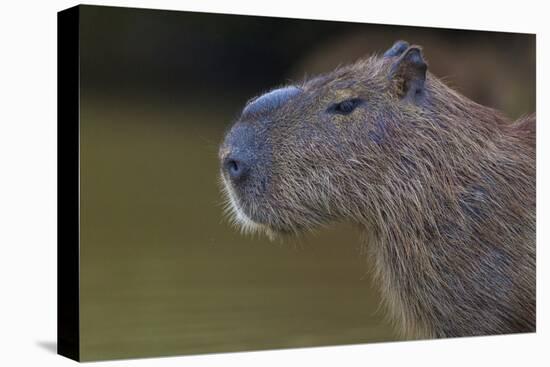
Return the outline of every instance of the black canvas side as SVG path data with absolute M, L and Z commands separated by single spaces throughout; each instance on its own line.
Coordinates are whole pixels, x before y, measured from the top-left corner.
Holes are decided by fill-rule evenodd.
M 58 156 L 58 228 L 57 320 L 57 354 L 79 361 L 80 357 L 79 322 L 79 171 L 79 35 L 79 6 L 58 12 Z

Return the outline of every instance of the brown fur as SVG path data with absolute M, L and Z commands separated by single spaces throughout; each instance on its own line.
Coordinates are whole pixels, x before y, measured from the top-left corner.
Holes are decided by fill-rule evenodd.
M 411 46 L 401 54 L 366 59 L 300 84 L 302 93 L 275 107 L 243 114 L 228 135 L 219 153 L 222 160 L 237 149 L 230 139 L 240 125 L 252 129 L 257 168 L 252 169 L 245 187 L 230 183 L 225 172 L 222 177 L 229 202 L 229 209 L 244 229 L 263 231 L 270 235 L 302 232 L 333 221 L 353 222 L 363 231 L 375 274 L 391 317 L 405 338 L 421 338 L 483 335 L 535 331 L 535 115 L 512 122 L 495 110 L 479 105 L 446 86 L 430 73 L 424 75 L 417 61 L 404 63 L 402 55 L 420 50 Z M 349 115 L 327 114 L 327 105 L 353 97 L 360 97 L 364 102 Z M 410 94 L 416 80 L 422 80 L 420 94 Z

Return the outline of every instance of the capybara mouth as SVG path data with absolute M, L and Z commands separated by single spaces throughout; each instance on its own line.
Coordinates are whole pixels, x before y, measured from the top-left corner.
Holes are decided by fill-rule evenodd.
M 293 226 L 286 224 L 278 217 L 276 211 L 267 209 L 269 204 L 260 200 L 249 200 L 238 194 L 222 173 L 220 182 L 224 196 L 224 210 L 227 217 L 232 225 L 240 229 L 243 234 L 265 234 L 272 240 L 278 237 L 298 234 L 299 230 L 298 226 Z
M 251 210 L 251 205 L 244 203 L 235 190 L 227 180 L 223 174 L 221 176 L 221 185 L 224 196 L 224 210 L 227 217 L 232 225 L 240 229 L 243 234 L 250 234 L 261 233 L 265 234 L 270 238 L 274 238 L 276 232 L 278 231 L 265 223 L 263 219 L 258 215 L 257 211 Z

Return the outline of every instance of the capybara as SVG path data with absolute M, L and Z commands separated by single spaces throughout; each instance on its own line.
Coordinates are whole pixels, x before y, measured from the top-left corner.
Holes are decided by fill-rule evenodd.
M 512 122 L 496 110 L 479 105 L 450 88 L 429 72 L 420 47 L 399 40 L 381 56 L 374 56 L 303 82 L 278 88 L 249 101 L 237 121 L 226 135 L 219 151 L 222 183 L 232 217 L 246 232 L 258 231 L 273 236 L 300 233 L 330 222 L 352 222 L 362 232 L 388 314 L 404 338 L 427 338 L 484 335 L 535 331 L 536 317 L 535 277 L 535 208 L 536 204 L 535 161 L 535 118 L 534 114 Z

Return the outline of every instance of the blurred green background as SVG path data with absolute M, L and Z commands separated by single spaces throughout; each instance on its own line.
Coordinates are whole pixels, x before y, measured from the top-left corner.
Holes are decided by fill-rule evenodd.
M 359 235 L 351 226 L 337 225 L 298 239 L 273 243 L 264 238 L 242 236 L 224 220 L 218 183 L 217 149 L 224 133 L 249 98 L 275 86 L 334 68 L 375 52 L 381 53 L 399 38 L 422 45 L 431 71 L 477 102 L 497 108 L 514 118 L 535 111 L 535 35 L 465 31 L 303 20 L 87 6 L 81 6 L 81 251 L 81 356 L 83 360 L 106 359 L 387 341 L 397 338 L 379 306 L 379 295 L 370 278 L 368 260 L 362 254 Z

